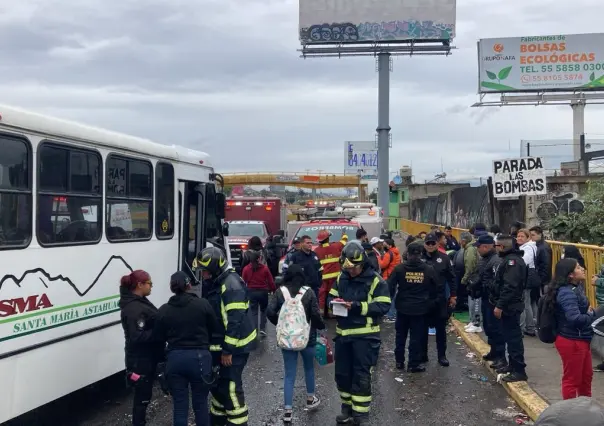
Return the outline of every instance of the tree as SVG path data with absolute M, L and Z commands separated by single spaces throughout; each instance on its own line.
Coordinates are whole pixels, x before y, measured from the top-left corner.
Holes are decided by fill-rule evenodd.
M 580 242 L 599 245 L 604 245 L 604 179 L 587 181 L 588 187 L 583 199 L 584 209 L 582 213 L 575 213 L 558 215 L 551 220 L 549 224 L 550 231 L 552 232 L 554 239 L 572 242 Z
M 269 195 L 269 191 L 265 189 L 263 189 L 260 191 L 260 195 L 263 197 L 267 197 Z
M 233 187 L 230 185 L 225 185 L 223 188 L 223 192 L 225 195 L 226 196 L 230 196 L 232 193 Z

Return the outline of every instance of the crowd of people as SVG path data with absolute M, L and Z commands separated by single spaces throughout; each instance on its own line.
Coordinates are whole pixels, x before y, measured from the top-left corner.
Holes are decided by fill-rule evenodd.
M 245 255 L 241 276 L 229 267 L 226 255 L 219 247 L 202 249 L 192 266 L 201 273 L 203 290 L 199 298 L 189 275 L 178 271 L 170 278 L 171 299 L 157 310 L 148 299 L 153 283 L 148 273 L 138 270 L 122 278 L 120 304 L 126 343 L 126 370 L 129 383 L 134 387 L 133 426 L 146 425 L 145 412 L 151 398 L 153 381 L 160 373 L 162 388 L 173 396 L 173 425 L 188 425 L 189 392 L 197 425 L 248 425 L 248 413 L 241 376 L 257 340 L 265 337 L 267 320 L 275 324 L 284 364 L 284 423 L 293 420 L 293 397 L 298 353 L 303 361 L 306 386 L 306 409 L 317 409 L 321 401 L 315 393 L 315 345 L 328 320 L 335 318 L 335 380 L 341 401 L 341 413 L 336 416 L 337 424 L 367 425 L 372 398 L 371 373 L 377 362 L 381 346 L 380 325 L 383 321 L 395 323 L 395 368 L 414 373 L 424 373 L 428 359 L 428 335 L 435 335 L 437 362 L 447 368 L 447 322 L 453 313 L 468 308 L 470 319 L 466 332 L 486 334 L 490 350 L 484 357 L 504 382 L 527 381 L 523 338 L 535 336 L 542 309 L 549 309 L 557 325 L 555 345 L 564 365 L 562 392 L 564 399 L 591 395 L 592 366 L 589 343 L 593 335 L 592 323 L 597 316 L 587 300 L 583 285 L 586 279 L 582 256 L 569 245 L 552 278 L 552 253 L 539 226 L 528 229 L 517 222 L 506 235 L 496 226 L 477 224 L 457 240 L 448 226 L 407 238 L 402 256 L 390 234 L 370 238 L 362 228 L 351 242 L 345 234 L 337 241 L 330 241 L 331 233 L 321 229 L 315 242 L 306 235 L 292 241 L 291 250 L 284 257 L 282 282 L 276 283 L 262 245 L 252 245 Z M 604 275 L 592 278 L 599 297 L 604 297 Z

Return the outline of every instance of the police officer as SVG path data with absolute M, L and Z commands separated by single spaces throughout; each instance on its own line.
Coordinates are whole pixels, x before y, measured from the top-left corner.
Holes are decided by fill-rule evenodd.
M 397 313 L 395 327 L 396 331 L 395 350 L 396 368 L 403 370 L 405 365 L 405 347 L 408 334 L 410 333 L 408 372 L 417 373 L 425 371 L 425 367 L 421 366 L 423 352 L 422 345 L 426 331 L 426 316 L 434 306 L 436 301 L 437 281 L 436 273 L 432 267 L 421 260 L 423 246 L 421 242 L 414 242 L 407 248 L 407 260 L 403 263 L 396 266 L 388 279 L 389 287 L 397 289 L 395 301 Z
M 213 426 L 248 425 L 248 408 L 245 401 L 242 383 L 242 373 L 247 363 L 251 347 L 256 338 L 256 330 L 248 316 L 248 300 L 245 284 L 238 274 L 229 267 L 225 254 L 218 247 L 208 247 L 200 252 L 196 262 L 202 273 L 202 277 L 209 287 L 207 297 L 217 316 L 222 319 L 219 330 L 213 334 L 211 349 L 214 365 L 221 365 L 218 378 L 211 391 L 212 395 L 210 413 Z
M 436 273 L 437 283 L 436 302 L 430 311 L 427 315 L 427 326 L 424 335 L 423 350 L 424 354 L 423 361 L 428 362 L 428 327 L 432 327 L 436 329 L 436 340 L 438 359 L 439 364 L 444 367 L 449 367 L 449 362 L 446 356 L 446 325 L 449 315 L 449 307 L 454 308 L 456 303 L 456 292 L 457 288 L 453 271 L 452 264 L 448 256 L 438 250 L 438 237 L 434 232 L 426 235 L 424 242 L 424 251 L 422 259 L 429 265 L 433 267 Z
M 479 253 L 478 272 L 478 281 L 476 285 L 477 297 L 479 292 L 481 299 L 481 308 L 483 319 L 483 327 L 491 350 L 483 356 L 483 360 L 498 363 L 505 359 L 505 343 L 501 328 L 501 321 L 494 317 L 495 304 L 491 303 L 490 290 L 494 287 L 495 273 L 501 261 L 501 257 L 499 257 L 495 249 L 495 241 L 493 237 L 489 235 L 482 235 L 477 240 L 475 244 Z
M 495 307 L 493 311 L 494 316 L 501 321 L 501 326 L 509 357 L 509 363 L 506 363 L 505 358 L 500 362 L 492 365 L 498 373 L 508 373 L 501 380 L 508 382 L 527 381 L 527 376 L 525 370 L 523 336 L 520 324 L 520 316 L 524 309 L 523 294 L 526 282 L 527 268 L 523 258 L 524 251 L 515 248 L 515 239 L 510 235 L 502 235 L 497 238 L 497 247 L 502 261 L 496 271 L 494 284 L 491 295 Z
M 144 270 L 136 270 L 131 273 L 122 277 L 120 283 L 120 296 L 119 305 L 121 312 L 121 321 L 125 338 L 125 352 L 126 370 L 128 383 L 134 387 L 132 426 L 146 426 L 146 410 L 152 396 L 152 390 L 158 362 L 162 359 L 165 345 L 153 332 L 158 312 L 157 308 L 146 298 L 151 294 L 152 282 L 150 275 Z
M 371 400 L 371 372 L 377 361 L 381 344 L 380 331 L 381 318 L 388 312 L 391 302 L 387 283 L 368 266 L 365 251 L 358 241 L 351 241 L 344 248 L 340 259 L 342 270 L 328 296 L 328 303 L 335 301 L 343 303 L 349 313 L 345 317 L 337 316 L 337 322 L 335 344 L 335 378 L 342 402 L 342 413 L 335 418 L 338 424 L 353 422 L 357 425 L 367 425 Z

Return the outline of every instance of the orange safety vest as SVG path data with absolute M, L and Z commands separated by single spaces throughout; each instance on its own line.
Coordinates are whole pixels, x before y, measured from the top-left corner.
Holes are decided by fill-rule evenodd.
M 339 274 L 341 270 L 339 259 L 344 245 L 340 242 L 335 242 L 331 243 L 323 243 L 314 250 L 319 259 L 323 269 L 322 274 L 322 278 L 324 281 L 336 278 Z

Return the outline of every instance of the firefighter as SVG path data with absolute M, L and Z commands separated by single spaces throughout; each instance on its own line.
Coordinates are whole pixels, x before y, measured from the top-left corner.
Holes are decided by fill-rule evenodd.
M 257 333 L 248 316 L 248 300 L 245 284 L 239 276 L 228 264 L 225 254 L 218 247 L 207 247 L 199 253 L 196 264 L 201 269 L 203 280 L 208 283 L 208 299 L 218 317 L 222 318 L 220 330 L 212 336 L 210 349 L 214 366 L 220 365 L 219 375 L 211 390 L 211 404 L 210 413 L 213 426 L 248 425 L 248 408 L 245 401 L 242 383 L 242 374 L 247 362 L 252 345 L 255 341 Z
M 339 261 L 345 242 L 342 241 L 330 243 L 329 239 L 332 233 L 324 229 L 319 231 L 317 238 L 318 247 L 314 250 L 323 268 L 322 275 L 322 283 L 319 292 L 319 307 L 322 315 L 326 315 L 328 311 L 326 304 L 327 296 L 340 272 L 340 266 Z
M 366 252 L 358 241 L 351 241 L 343 249 L 340 259 L 342 270 L 328 296 L 328 303 L 336 302 L 343 303 L 348 311 L 347 316 L 337 318 L 335 345 L 335 378 L 342 405 L 342 412 L 335 418 L 338 424 L 348 423 L 353 421 L 355 425 L 369 425 L 369 413 L 371 401 L 371 373 L 377 362 L 381 344 L 380 331 L 381 318 L 389 311 L 391 300 L 388 285 L 368 264 Z

